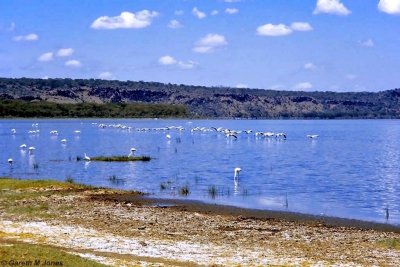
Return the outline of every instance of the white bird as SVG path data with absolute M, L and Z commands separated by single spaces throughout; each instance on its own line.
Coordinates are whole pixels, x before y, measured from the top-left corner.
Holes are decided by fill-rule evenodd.
M 75 130 L 74 133 L 76 134 L 80 134 L 82 132 L 79 130 Z
M 64 144 L 67 143 L 67 139 L 62 139 L 61 142 L 62 143 Z
M 11 158 L 10 159 L 9 157 L 8 162 L 10 165 L 13 163 L 13 159 Z
M 11 132 L 13 135 L 16 134 L 16 129 L 12 128 L 14 129 L 11 129 Z
M 313 138 L 311 139 L 317 138 L 320 136 L 318 135 L 312 134 L 314 135 L 307 135 L 308 138 Z
M 284 133 L 276 133 L 275 137 L 276 135 L 276 138 L 282 138 L 286 139 L 286 134 Z
M 239 167 L 236 167 L 234 170 L 234 179 L 238 179 L 239 177 L 239 173 L 243 170 Z
M 167 139 L 171 139 L 171 135 L 169 134 L 167 134 L 166 137 Z
M 57 130 L 53 130 L 49 132 L 51 133 L 50 134 L 54 135 L 58 135 L 58 131 Z
M 87 161 L 91 161 L 91 158 L 90 157 L 85 154 L 87 153 L 84 153 L 84 160 Z
M 136 148 L 132 148 L 131 147 L 130 152 L 128 156 L 129 157 L 133 157 L 135 152 L 136 152 Z
M 22 149 L 26 149 L 27 145 L 25 144 L 21 144 L 23 145 L 20 145 L 21 150 Z
M 28 149 L 30 154 L 32 154 L 35 149 L 35 147 L 29 147 Z

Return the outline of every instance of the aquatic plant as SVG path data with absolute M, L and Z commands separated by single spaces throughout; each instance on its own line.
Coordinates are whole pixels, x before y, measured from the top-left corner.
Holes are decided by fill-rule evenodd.
M 184 186 L 179 189 L 179 194 L 182 196 L 186 196 L 190 194 L 190 191 L 188 186 Z
M 150 161 L 151 159 L 151 157 L 147 156 L 127 157 L 129 156 L 99 156 L 97 157 L 91 157 L 91 161 L 96 161 L 115 162 L 122 162 L 139 161 Z
M 66 176 L 68 177 L 65 179 L 65 182 L 73 184 L 75 183 L 74 179 L 70 176 Z

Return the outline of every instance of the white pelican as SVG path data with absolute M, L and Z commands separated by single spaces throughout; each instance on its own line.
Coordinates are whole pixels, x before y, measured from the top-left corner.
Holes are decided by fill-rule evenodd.
M 166 137 L 167 139 L 171 139 L 171 135 L 169 134 L 167 134 Z
M 8 162 L 10 165 L 13 164 L 13 160 L 14 159 L 10 158 L 9 157 Z
M 74 133 L 76 134 L 80 134 L 82 132 L 79 130 L 75 130 Z
M 312 134 L 314 135 L 307 135 L 307 137 L 312 139 L 317 138 L 320 136 L 318 135 Z
M 22 144 L 21 146 L 20 144 L 20 148 L 24 150 L 25 148 L 26 150 L 27 145 L 26 144 Z
M 64 144 L 67 143 L 67 139 L 62 139 L 61 142 L 62 143 Z
M 230 132 L 228 132 L 227 134 L 226 132 L 226 137 L 232 137 L 236 139 L 237 139 L 237 137 L 234 133 Z
M 84 153 L 84 160 L 87 161 L 91 161 L 91 158 L 90 157 L 85 154 L 87 153 Z
M 16 134 L 16 129 L 12 128 L 14 129 L 11 129 L 11 132 L 13 135 Z
M 239 177 L 239 173 L 243 170 L 239 167 L 236 167 L 234 170 L 234 179 L 238 179 Z
M 33 147 L 29 147 L 28 149 L 30 154 L 32 154 L 35 149 L 35 147 L 31 146 Z
M 136 148 L 132 148 L 131 147 L 130 152 L 128 156 L 129 157 L 133 157 L 135 152 L 136 152 Z
M 286 139 L 286 134 L 284 133 L 276 133 L 275 137 L 276 135 L 276 138 L 282 138 Z
M 50 134 L 54 135 L 58 135 L 58 131 L 57 130 L 53 130 L 49 132 L 51 133 Z

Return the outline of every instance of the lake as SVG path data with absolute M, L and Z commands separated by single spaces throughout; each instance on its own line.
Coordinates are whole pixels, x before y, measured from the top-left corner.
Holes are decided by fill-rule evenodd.
M 47 178 L 61 180 L 71 179 L 79 183 L 123 189 L 132 189 L 150 193 L 153 197 L 190 199 L 257 209 L 280 210 L 381 222 L 400 225 L 400 123 L 396 120 L 199 120 L 123 119 L 47 120 L 0 120 L 0 175 L 32 179 Z M 94 162 L 76 161 L 77 157 L 83 157 L 85 152 L 89 157 L 111 155 L 128 155 L 132 147 L 136 148 L 136 155 L 147 155 L 153 158 L 150 162 Z M 253 130 L 251 134 L 240 133 L 233 137 L 226 137 L 224 133 L 216 131 L 210 127 L 238 130 Z M 254 135 L 256 131 L 267 132 L 285 132 L 287 139 Z M 36 148 L 33 153 L 19 148 L 22 143 Z M 237 166 L 242 169 L 238 178 L 234 180 L 234 170 Z M 308 134 L 318 134 L 318 138 L 307 138 Z M 182 188 L 189 189 L 188 195 L 182 194 Z M 118 123 L 127 127 L 110 127 Z M 8 158 L 14 159 L 12 165 L 7 162 Z M 15 129 L 16 133 L 12 134 L 10 129 Z M 385 220 L 388 209 L 389 219 Z M 185 130 L 173 128 L 180 126 Z M 56 130 L 58 135 L 50 134 Z M 154 129 L 172 127 L 168 129 Z

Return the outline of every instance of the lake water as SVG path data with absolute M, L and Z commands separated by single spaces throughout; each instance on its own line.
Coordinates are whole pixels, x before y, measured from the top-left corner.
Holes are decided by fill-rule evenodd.
M 125 189 L 133 189 L 147 192 L 157 197 L 194 199 L 209 202 L 261 209 L 284 210 L 305 213 L 386 222 L 386 208 L 390 211 L 388 223 L 400 225 L 400 122 L 395 120 L 195 120 L 97 120 L 0 120 L 0 175 L 29 179 L 48 178 L 60 180 L 72 178 L 79 183 Z M 76 161 L 76 157 L 110 155 L 128 155 L 131 147 L 136 147 L 136 155 L 147 155 L 153 158 L 150 162 L 92 162 Z M 220 127 L 238 130 L 285 132 L 288 139 L 266 138 L 244 133 L 238 134 L 236 139 L 214 131 L 190 131 L 196 127 Z M 138 131 L 143 128 L 158 128 L 168 126 L 183 126 L 185 130 L 160 130 Z M 132 127 L 131 130 L 111 127 L 101 128 L 98 124 L 120 124 Z M 22 143 L 36 148 L 33 154 L 19 148 Z M 238 179 L 234 179 L 234 170 L 237 166 L 242 169 Z M 182 196 L 179 191 L 183 186 L 189 189 L 188 196 Z M 319 134 L 317 139 L 306 138 L 307 134 Z M 29 134 L 28 131 L 40 129 L 39 134 Z M 51 130 L 58 130 L 58 136 L 50 135 Z M 8 158 L 13 158 L 13 165 L 7 163 Z M 66 144 L 61 143 L 61 139 L 67 139 Z M 38 127 L 33 127 L 32 123 L 38 123 Z M 11 135 L 12 127 L 17 131 Z M 166 134 L 172 136 L 168 140 Z M 76 130 L 82 131 L 77 135 Z

